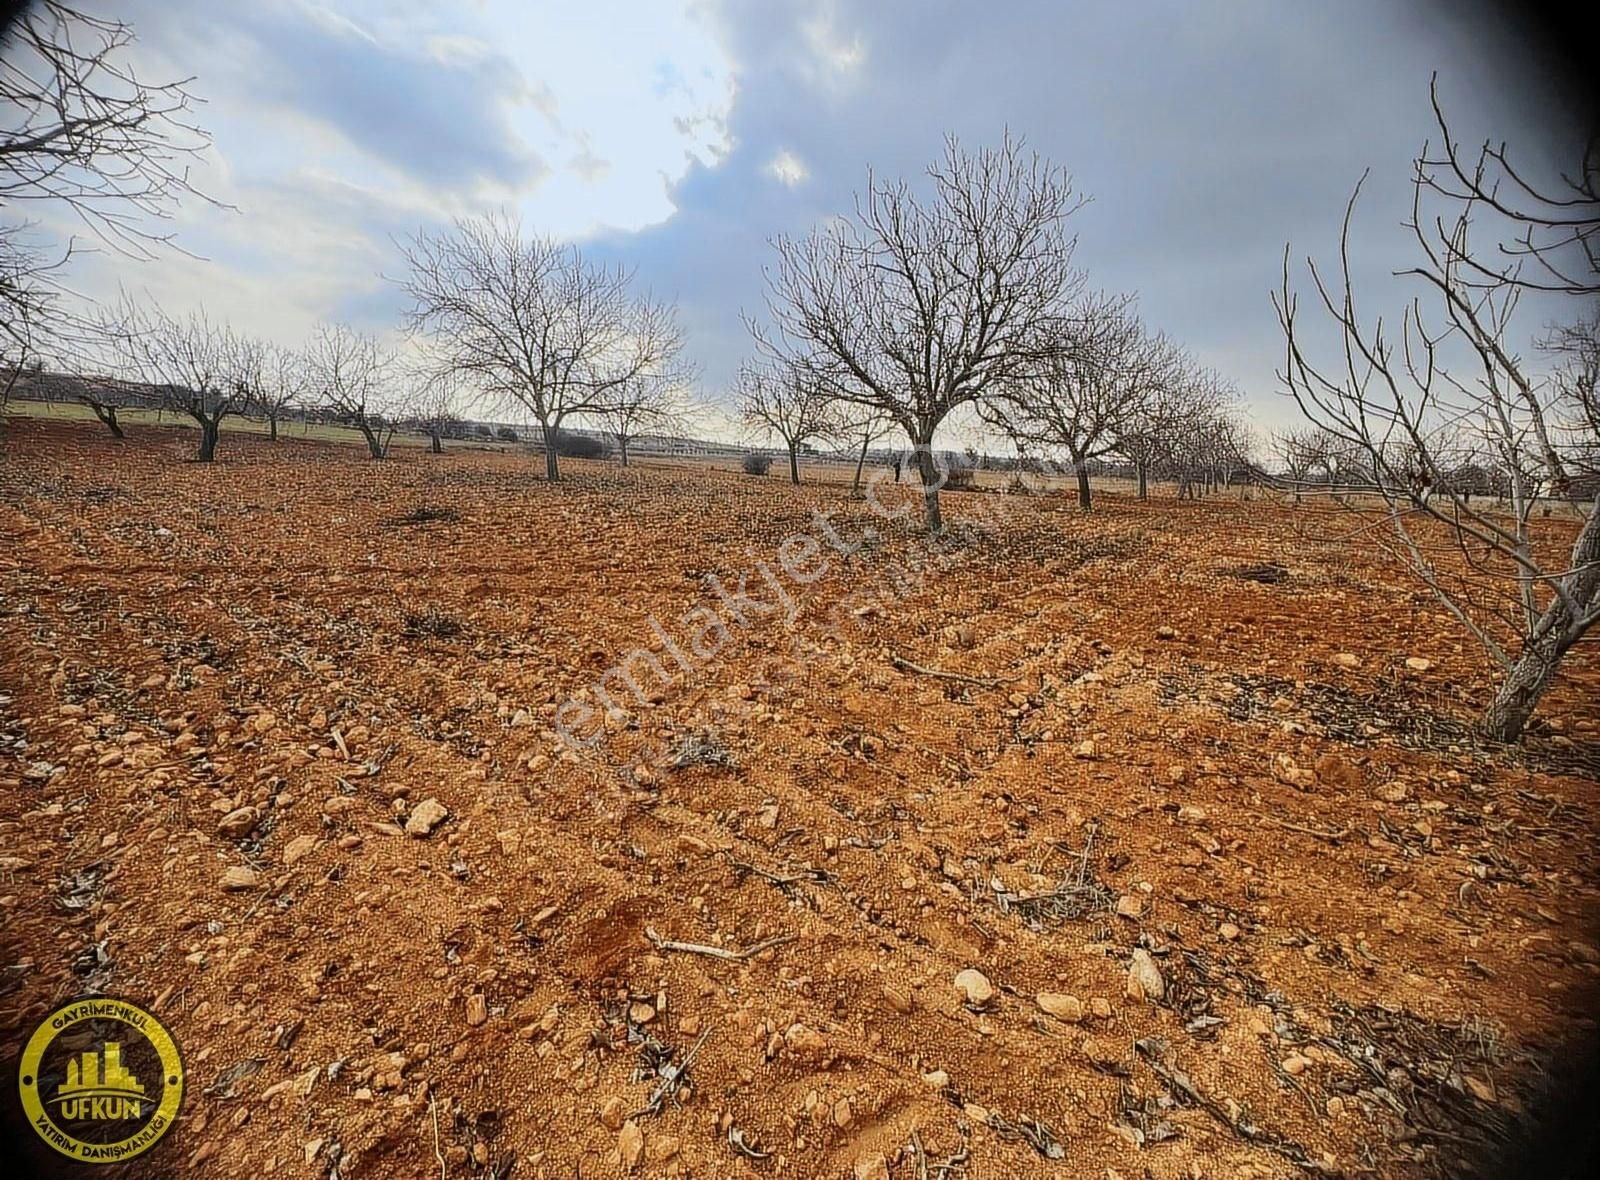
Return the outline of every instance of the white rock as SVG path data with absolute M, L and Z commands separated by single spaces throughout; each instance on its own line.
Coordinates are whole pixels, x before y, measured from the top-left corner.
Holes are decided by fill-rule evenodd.
M 1155 1002 L 1165 997 L 1165 987 L 1163 976 L 1151 955 L 1141 947 L 1133 950 L 1128 975 L 1130 996 L 1136 999 L 1147 999 Z
M 226 891 L 243 891 L 255 888 L 258 883 L 258 874 L 253 870 L 245 866 L 234 866 L 227 870 L 221 880 L 221 887 Z
M 1081 1000 L 1071 994 L 1043 992 L 1036 995 L 1036 1003 L 1041 1010 L 1058 1019 L 1071 1023 L 1082 1021 L 1084 1014 L 1084 1008 Z
M 955 986 L 964 996 L 969 1005 L 976 1008 L 982 1007 L 990 1002 L 994 994 L 994 989 L 985 975 L 976 969 L 968 968 L 958 973 L 954 979 Z
M 429 836 L 438 824 L 448 817 L 449 810 L 434 797 L 420 803 L 412 811 L 405 824 L 405 831 L 414 837 L 423 838 Z

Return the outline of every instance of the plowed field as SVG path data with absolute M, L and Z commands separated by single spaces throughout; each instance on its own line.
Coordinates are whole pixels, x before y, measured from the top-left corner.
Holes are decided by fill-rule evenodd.
M 32 1026 L 55 1004 L 94 990 L 152 1004 L 182 1046 L 189 1084 L 180 1123 L 126 1175 L 253 1177 L 755 1176 L 850 1177 L 1449 1175 L 1516 1132 L 1560 1043 L 1586 1027 L 1595 964 L 1600 666 L 1593 643 L 1575 652 L 1521 748 L 1487 748 L 1469 729 L 1488 686 L 1479 651 L 1420 587 L 1352 541 L 1334 510 L 1226 495 L 1198 503 L 1105 497 L 1085 516 L 1063 495 L 945 494 L 951 535 L 934 545 L 916 536 L 909 492 L 890 483 L 857 500 L 841 482 L 800 486 L 719 469 L 576 463 L 552 486 L 535 455 L 410 450 L 375 465 L 349 447 L 224 435 L 222 463 L 191 465 L 187 432 L 140 427 L 119 445 L 85 424 L 12 421 L 0 442 L 0 1033 L 9 1077 Z

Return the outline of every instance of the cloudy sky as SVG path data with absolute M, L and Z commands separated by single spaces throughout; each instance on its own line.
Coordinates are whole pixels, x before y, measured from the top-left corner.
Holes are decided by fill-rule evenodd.
M 1516 30 L 1466 15 L 1471 6 L 1422 0 L 1288 0 L 956 3 L 939 0 L 594 0 L 564 4 L 518 0 L 251 0 L 137 0 L 106 6 L 137 29 L 139 67 L 148 77 L 192 75 L 214 145 L 197 178 L 227 209 L 191 201 L 175 218 L 180 241 L 197 256 L 132 265 L 101 256 L 78 266 L 76 285 L 93 297 L 127 284 L 180 311 L 191 305 L 289 343 L 328 317 L 383 331 L 399 322 L 395 236 L 496 207 L 519 209 L 527 226 L 571 238 L 636 267 L 641 284 L 678 299 L 706 394 L 718 394 L 747 345 L 738 313 L 759 310 L 771 235 L 801 232 L 848 207 L 870 164 L 881 174 L 917 176 L 951 131 L 972 145 L 996 142 L 1007 127 L 1067 169 L 1091 203 L 1076 216 L 1080 260 L 1097 286 L 1137 292 L 1144 316 L 1236 381 L 1263 430 L 1289 419 L 1273 375 L 1281 347 L 1269 299 L 1285 243 L 1327 259 L 1346 198 L 1365 168 L 1372 170 L 1357 223 L 1356 262 L 1378 305 L 1403 300 L 1387 272 L 1404 262 L 1408 163 L 1431 129 L 1430 71 L 1463 138 L 1507 138 L 1518 157 L 1545 164 L 1563 147 L 1542 131 L 1565 121 L 1550 92 L 1528 80 L 1533 51 Z

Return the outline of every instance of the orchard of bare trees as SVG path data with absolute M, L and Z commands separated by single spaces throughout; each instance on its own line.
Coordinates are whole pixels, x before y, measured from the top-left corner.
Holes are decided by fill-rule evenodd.
M 1410 220 L 1415 250 L 1400 272 L 1412 298 L 1396 321 L 1359 315 L 1346 259 L 1357 201 L 1352 198 L 1334 270 L 1311 262 L 1298 288 L 1287 255 L 1275 304 L 1286 347 L 1281 380 L 1303 421 L 1275 432 L 1261 457 L 1240 390 L 1143 317 L 1134 295 L 1096 288 L 1077 260 L 1075 228 L 1084 201 L 1067 170 L 1011 135 L 972 149 L 952 136 L 921 178 L 869 174 L 851 206 L 808 232 L 774 236 L 762 311 L 745 319 L 753 349 L 719 399 L 752 440 L 782 449 L 793 485 L 815 456 L 853 466 L 853 493 L 873 452 L 913 469 L 928 533 L 945 526 L 940 494 L 958 475 L 945 456 L 975 437 L 1000 444 L 1016 468 L 1061 475 L 1082 510 L 1094 507 L 1093 471 L 1126 471 L 1141 502 L 1159 482 L 1192 501 L 1245 479 L 1380 519 L 1386 544 L 1480 646 L 1501 677 L 1484 729 L 1514 740 L 1569 651 L 1600 616 L 1600 397 L 1600 316 L 1600 151 L 1593 142 L 1566 176 L 1546 183 L 1523 174 L 1503 147 L 1462 148 L 1435 102 L 1439 138 L 1416 159 Z M 47 0 L 20 17 L 0 65 L 0 212 L 0 397 L 44 389 L 83 404 L 114 437 L 129 442 L 129 411 L 157 411 L 194 424 L 198 462 L 216 460 L 228 422 L 255 417 L 277 443 L 284 422 L 316 420 L 354 430 L 372 461 L 386 460 L 399 430 L 423 436 L 435 454 L 475 416 L 506 414 L 531 425 L 550 482 L 582 426 L 587 450 L 633 464 L 643 440 L 688 435 L 703 409 L 675 299 L 649 291 L 629 266 L 607 263 L 500 210 L 421 229 L 397 245 L 391 282 L 408 303 L 403 323 L 378 331 L 325 320 L 296 340 L 267 339 L 194 306 L 164 308 L 138 288 L 139 266 L 178 249 L 167 226 L 180 200 L 211 201 L 189 178 L 208 145 L 190 78 L 151 84 L 128 67 L 129 26 Z M 94 304 L 64 283 L 79 240 L 51 241 L 22 212 L 46 200 L 72 210 L 88 238 L 127 264 L 120 298 Z M 1554 503 L 1580 522 L 1574 540 L 1558 556 L 1538 539 Z M 1531 355 L 1521 303 L 1529 295 L 1569 310 L 1540 329 Z M 1332 345 L 1319 348 L 1305 325 L 1314 314 L 1332 326 Z

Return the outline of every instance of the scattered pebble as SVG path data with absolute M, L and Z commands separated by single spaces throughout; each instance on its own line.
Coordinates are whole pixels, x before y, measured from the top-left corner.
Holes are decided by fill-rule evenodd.
M 259 823 L 260 813 L 256 807 L 246 806 L 231 811 L 220 820 L 218 826 L 218 833 L 229 839 L 239 839 L 249 835 Z
M 637 1123 L 630 1119 L 623 1123 L 618 1133 L 618 1148 L 623 1167 L 630 1171 L 639 1164 L 644 1150 L 644 1135 Z
M 430 798 L 420 803 L 413 809 L 404 826 L 405 832 L 417 838 L 427 838 L 441 822 L 449 816 L 448 810 L 436 798 Z
M 1070 994 L 1045 992 L 1036 995 L 1036 1004 L 1044 1012 L 1058 1019 L 1071 1023 L 1076 1023 L 1084 1019 L 1084 1007 L 1080 999 Z
M 259 875 L 253 870 L 246 866 L 234 866 L 227 869 L 221 880 L 221 888 L 226 891 L 244 891 L 256 888 L 259 881 Z
M 1152 956 L 1144 948 L 1136 948 L 1132 953 L 1128 976 L 1128 994 L 1131 999 L 1157 1001 L 1165 997 L 1165 981 Z
M 971 967 L 960 972 L 955 976 L 954 983 L 956 987 L 963 995 L 967 1004 L 974 1008 L 982 1008 L 990 1002 L 994 995 L 994 989 L 987 977 L 981 972 Z

